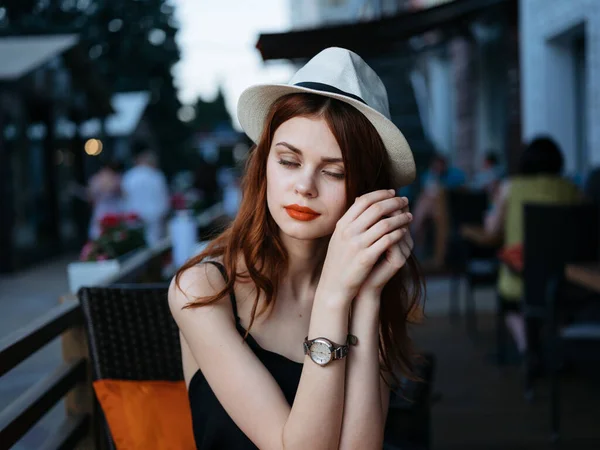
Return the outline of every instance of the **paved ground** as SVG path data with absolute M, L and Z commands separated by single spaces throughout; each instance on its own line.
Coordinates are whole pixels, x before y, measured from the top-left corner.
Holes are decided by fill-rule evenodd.
M 521 373 L 517 363 L 499 368 L 492 357 L 495 346 L 494 331 L 494 291 L 482 290 L 477 295 L 479 334 L 474 338 L 468 337 L 463 320 L 458 323 L 450 323 L 447 313 L 448 297 L 446 280 L 429 282 L 429 294 L 426 309 L 428 317 L 425 323 L 416 327 L 414 333 L 419 348 L 435 353 L 437 363 L 434 391 L 440 396 L 432 411 L 433 449 L 438 450 L 447 450 L 564 449 L 575 450 L 600 449 L 600 384 L 598 375 L 593 373 L 583 374 L 579 371 L 563 377 L 561 384 L 562 414 L 562 430 L 560 442 L 553 447 L 550 443 L 549 391 L 547 382 L 542 381 L 538 385 L 533 403 L 526 402 L 522 395 Z
M 530 405 L 522 399 L 518 366 L 498 368 L 488 357 L 494 347 L 492 313 L 494 309 L 494 295 L 492 290 L 482 290 L 477 294 L 480 334 L 476 339 L 468 338 L 463 322 L 451 324 L 448 319 L 448 279 L 436 279 L 428 281 L 427 321 L 414 329 L 417 345 L 424 350 L 433 352 L 438 360 L 434 390 L 441 398 L 432 408 L 433 450 L 549 449 L 548 401 L 545 386 L 541 384 L 536 401 Z M 13 277 L 0 277 L 0 339 L 56 305 L 58 297 L 67 291 L 66 266 L 75 256 L 63 258 Z M 585 378 L 567 378 L 563 384 L 563 441 L 556 449 L 600 449 L 600 385 Z M 0 409 L 60 363 L 60 346 L 55 342 L 0 380 Z M 49 415 L 14 447 L 19 450 L 39 449 L 63 416 L 63 405 L 59 404 Z

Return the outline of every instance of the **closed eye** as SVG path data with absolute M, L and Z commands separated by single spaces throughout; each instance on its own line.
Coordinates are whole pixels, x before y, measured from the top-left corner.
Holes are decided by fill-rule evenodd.
M 300 163 L 295 162 L 283 159 L 281 159 L 277 161 L 281 166 L 292 168 L 301 166 L 300 165 Z M 323 171 L 324 174 L 338 180 L 341 180 L 345 178 L 345 174 L 326 171 Z
M 282 159 L 277 162 L 280 164 L 280 165 L 290 167 L 299 167 L 300 165 L 301 164 L 290 161 Z
M 323 173 L 336 179 L 340 179 L 340 180 L 345 178 L 345 175 L 342 173 L 337 173 L 325 171 Z

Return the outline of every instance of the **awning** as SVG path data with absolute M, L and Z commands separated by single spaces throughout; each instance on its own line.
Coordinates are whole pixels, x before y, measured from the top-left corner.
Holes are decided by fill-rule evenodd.
M 105 127 L 105 131 L 107 135 L 112 137 L 129 136 L 135 131 L 143 115 L 150 100 L 150 93 L 146 91 L 140 91 L 138 92 L 128 92 L 118 93 L 112 96 L 111 103 L 115 113 L 106 117 Z M 80 132 L 83 137 L 94 137 L 99 135 L 101 131 L 101 124 L 99 119 L 91 119 L 81 124 Z
M 289 59 L 303 59 L 310 58 L 325 48 L 335 46 L 346 48 L 361 54 L 373 55 L 386 52 L 400 41 L 431 30 L 444 28 L 465 22 L 494 7 L 516 5 L 516 0 L 455 0 L 441 5 L 421 10 L 403 12 L 397 15 L 377 20 L 280 33 L 261 34 L 256 46 L 264 60 Z
M 74 34 L 66 34 L 64 35 L 28 36 L 13 36 L 0 38 L 0 81 L 9 81 L 18 79 L 25 75 L 31 71 L 77 44 L 78 40 L 78 36 Z
M 96 69 L 84 50 L 77 34 L 46 34 L 42 35 L 12 36 L 0 37 L 0 82 L 9 82 L 18 80 L 60 55 L 64 58 L 67 67 L 71 73 L 74 85 L 85 92 L 88 99 L 82 110 L 77 102 L 67 105 L 68 113 L 81 119 L 92 117 L 105 116 L 113 112 L 109 101 L 110 93 L 107 84 L 98 73 Z M 31 101 L 34 109 L 41 109 L 47 104 L 48 98 L 33 91 L 28 91 L 24 87 L 23 96 Z

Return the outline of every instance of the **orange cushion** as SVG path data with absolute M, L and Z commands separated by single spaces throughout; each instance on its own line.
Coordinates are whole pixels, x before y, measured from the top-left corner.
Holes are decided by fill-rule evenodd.
M 116 445 L 117 450 L 151 450 L 156 449 L 191 450 L 196 449 L 192 428 L 191 414 L 185 382 L 153 381 L 127 381 L 106 379 L 93 382 L 95 392 L 106 418 L 111 433 Z

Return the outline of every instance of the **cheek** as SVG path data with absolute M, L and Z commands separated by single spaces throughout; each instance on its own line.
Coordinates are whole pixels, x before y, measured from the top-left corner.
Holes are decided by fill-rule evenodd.
M 346 211 L 346 198 L 345 189 L 343 185 L 342 186 L 332 191 L 328 199 L 328 203 L 330 206 L 330 215 L 337 221 L 343 216 Z
M 287 178 L 280 176 L 277 171 L 278 167 L 276 167 L 270 160 L 267 166 L 266 176 L 267 190 L 267 202 L 270 208 L 273 204 L 278 203 L 278 201 L 284 191 L 284 184 Z

